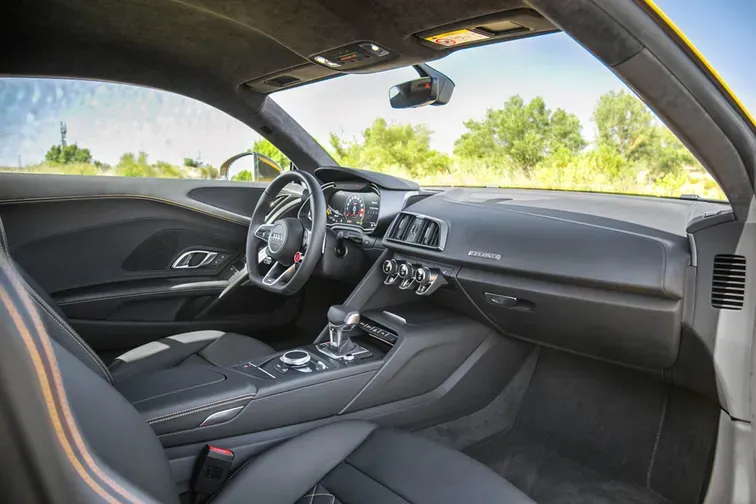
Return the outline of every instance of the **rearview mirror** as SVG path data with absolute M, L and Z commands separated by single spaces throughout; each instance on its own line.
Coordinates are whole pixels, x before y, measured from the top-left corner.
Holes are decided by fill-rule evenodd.
M 395 109 L 412 108 L 428 105 L 444 105 L 450 101 L 455 85 L 448 77 L 429 66 L 424 64 L 413 65 L 421 78 L 393 86 L 389 91 L 390 106 Z
M 231 157 L 222 164 L 220 168 L 220 178 L 227 180 L 258 182 L 270 182 L 283 172 L 283 169 L 274 161 L 270 158 L 256 152 L 245 152 Z

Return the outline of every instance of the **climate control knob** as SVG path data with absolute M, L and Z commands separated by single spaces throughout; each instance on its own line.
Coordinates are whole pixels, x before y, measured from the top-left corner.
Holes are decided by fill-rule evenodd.
M 404 279 L 412 279 L 414 274 L 414 268 L 412 264 L 405 262 L 399 265 L 398 270 L 398 274 L 399 278 Z
M 425 285 L 432 282 L 432 272 L 429 268 L 425 267 L 420 267 L 415 270 L 413 279 L 420 285 Z
M 382 263 L 382 270 L 385 275 L 391 276 L 396 274 L 398 270 L 398 266 L 397 262 L 393 259 L 388 259 Z

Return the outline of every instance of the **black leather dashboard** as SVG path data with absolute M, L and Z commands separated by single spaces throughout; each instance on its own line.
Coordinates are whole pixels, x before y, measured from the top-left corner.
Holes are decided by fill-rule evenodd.
M 399 254 L 458 266 L 452 282 L 487 320 L 506 334 L 535 342 L 642 367 L 661 369 L 673 364 L 678 356 L 686 290 L 692 259 L 687 228 L 690 222 L 701 216 L 722 211 L 727 205 L 707 202 L 582 193 L 467 188 L 446 190 L 411 205 L 404 211 L 441 220 L 448 225 L 448 235 L 442 251 L 409 244 L 384 241 L 386 247 Z M 512 306 L 497 305 L 490 295 L 518 299 Z

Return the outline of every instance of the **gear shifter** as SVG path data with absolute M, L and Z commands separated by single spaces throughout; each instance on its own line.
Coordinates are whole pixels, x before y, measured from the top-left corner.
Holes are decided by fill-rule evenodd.
M 360 319 L 360 312 L 349 310 L 345 305 L 335 305 L 330 307 L 327 316 L 329 323 L 329 334 L 331 349 L 335 354 L 342 355 L 348 353 L 356 346 L 351 340 L 351 333 L 359 323 Z
M 351 361 L 358 355 L 363 354 L 368 352 L 365 348 L 353 342 L 351 337 L 357 330 L 360 320 L 360 315 L 358 311 L 350 309 L 343 305 L 335 305 L 331 306 L 327 314 L 328 321 L 329 341 L 326 343 L 321 343 L 317 345 L 318 350 L 332 358 L 347 361 Z

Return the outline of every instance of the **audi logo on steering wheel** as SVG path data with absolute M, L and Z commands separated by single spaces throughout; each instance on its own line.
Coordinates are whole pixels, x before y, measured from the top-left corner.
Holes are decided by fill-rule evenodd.
M 275 233 L 271 233 L 270 240 L 271 241 L 277 243 L 282 243 L 284 238 L 282 233 L 274 232 Z

